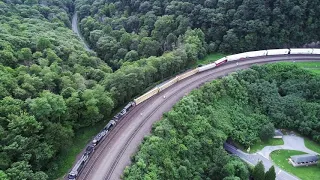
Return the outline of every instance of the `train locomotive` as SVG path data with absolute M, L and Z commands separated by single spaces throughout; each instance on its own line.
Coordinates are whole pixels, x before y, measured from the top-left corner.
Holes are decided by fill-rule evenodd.
M 243 59 L 251 58 L 267 56 L 286 55 L 292 54 L 296 55 L 298 54 L 305 55 L 316 54 L 320 54 L 320 49 L 310 48 L 306 49 L 293 48 L 289 49 L 274 49 L 255 51 L 241 53 L 228 56 L 222 58 L 210 64 L 199 67 L 181 74 L 162 84 L 156 87 L 144 94 L 137 98 L 132 102 L 130 102 L 118 113 L 112 118 L 109 122 L 94 138 L 82 156 L 77 162 L 68 175 L 68 180 L 75 180 L 79 175 L 81 171 L 94 151 L 107 135 L 113 128 L 131 109 L 164 90 L 168 88 L 178 82 L 195 74 L 215 68 L 227 62 L 245 60 Z

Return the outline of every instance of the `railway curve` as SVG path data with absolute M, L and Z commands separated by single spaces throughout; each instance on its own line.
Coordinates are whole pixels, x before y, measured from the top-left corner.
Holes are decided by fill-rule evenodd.
M 119 179 L 125 167 L 130 164 L 130 157 L 137 151 L 138 147 L 142 141 L 144 136 L 150 133 L 153 123 L 160 119 L 163 113 L 169 111 L 177 101 L 178 101 L 192 90 L 200 86 L 204 83 L 211 81 L 217 78 L 238 70 L 245 69 L 254 64 L 262 64 L 283 61 L 320 61 L 320 55 L 313 55 L 291 55 L 269 56 L 250 58 L 240 61 L 234 61 L 226 63 L 220 66 L 194 75 L 181 81 L 161 92 L 137 106 L 127 114 L 109 134 L 103 142 L 98 147 L 96 151 L 90 159 L 80 175 L 77 179 L 86 180 L 86 179 L 103 180 L 112 180 Z

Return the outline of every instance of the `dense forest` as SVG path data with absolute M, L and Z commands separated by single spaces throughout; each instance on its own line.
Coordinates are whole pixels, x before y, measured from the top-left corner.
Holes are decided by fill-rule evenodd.
M 79 128 L 91 126 L 107 118 L 117 108 L 143 92 L 155 83 L 187 69 L 208 53 L 218 51 L 233 52 L 266 48 L 298 46 L 319 40 L 319 2 L 309 0 L 279 1 L 246 0 L 154 1 L 75 0 L 0 0 L 0 179 L 16 179 L 39 180 L 52 179 L 57 168 L 56 159 L 63 151 L 67 151 L 72 142 L 75 133 Z M 90 46 L 96 52 L 86 51 L 79 39 L 71 30 L 71 17 L 77 11 L 79 15 L 81 32 Z
M 246 147 L 265 139 L 265 135 L 269 134 L 264 130 L 271 129 L 274 133 L 274 127 L 291 129 L 311 138 L 316 142 L 320 142 L 320 75 L 314 75 L 308 71 L 291 64 L 271 64 L 262 66 L 255 66 L 249 69 L 238 72 L 207 84 L 183 98 L 172 110 L 165 114 L 162 120 L 153 125 L 152 134 L 146 137 L 138 152 L 133 158 L 133 164 L 124 171 L 124 179 L 132 180 L 143 179 L 237 179 L 248 179 L 250 172 L 245 163 L 240 160 L 228 155 L 222 146 L 228 138 Z
M 272 48 L 291 47 L 299 47 L 305 44 L 319 40 L 320 18 L 320 2 L 312 0 L 178 0 L 133 0 L 129 1 L 123 0 L 75 0 L 76 5 L 76 9 L 79 13 L 81 20 L 81 30 L 84 36 L 94 50 L 98 53 L 99 57 L 109 64 L 113 69 L 117 69 L 125 62 L 132 61 L 151 56 L 158 56 L 167 51 L 170 51 L 181 45 L 181 40 L 178 38 L 187 31 L 188 27 L 201 29 L 205 35 L 207 45 L 205 49 L 201 49 L 201 53 L 218 51 L 230 53 Z
M 82 127 L 90 126 L 110 116 L 111 112 L 118 106 L 129 101 L 135 96 L 142 93 L 145 89 L 155 82 L 186 69 L 190 65 L 196 62 L 200 56 L 198 52 L 205 46 L 203 31 L 197 29 L 193 30 L 189 29 L 180 39 L 184 46 L 167 53 L 159 57 L 151 57 L 126 64 L 117 71 L 113 73 L 112 69 L 103 61 L 91 52 L 86 52 L 77 37 L 70 29 L 70 23 L 73 1 L 0 1 L 0 135 L 0 179 L 18 179 L 43 180 L 51 177 L 57 168 L 55 159 L 62 150 L 66 151 L 72 143 L 72 139 L 76 130 Z

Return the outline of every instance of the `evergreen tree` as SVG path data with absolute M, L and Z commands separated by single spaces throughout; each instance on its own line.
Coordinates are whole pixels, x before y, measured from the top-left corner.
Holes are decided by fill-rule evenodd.
M 264 166 L 260 160 L 257 165 L 255 167 L 253 172 L 253 176 L 254 180 L 264 180 L 265 178 L 265 173 L 264 169 L 265 170 Z
M 275 180 L 276 176 L 275 169 L 273 165 L 271 168 L 270 166 L 270 169 L 266 172 L 265 176 L 265 180 Z

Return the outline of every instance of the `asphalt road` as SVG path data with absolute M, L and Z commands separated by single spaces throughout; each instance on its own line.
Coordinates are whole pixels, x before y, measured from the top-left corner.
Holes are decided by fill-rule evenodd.
M 96 154 L 97 150 L 86 166 L 78 179 L 94 180 L 119 179 L 125 167 L 130 164 L 130 157 L 136 152 L 138 147 L 142 141 L 144 136 L 149 134 L 153 123 L 161 118 L 162 114 L 170 110 L 174 104 L 191 91 L 204 83 L 238 70 L 247 68 L 256 63 L 262 64 L 272 62 L 279 59 L 287 61 L 311 61 L 320 60 L 320 55 L 286 55 L 282 56 L 273 56 L 258 58 L 253 58 L 242 61 L 228 63 L 213 69 L 197 74 L 177 83 L 173 86 L 160 93 L 134 108 L 111 132 L 98 149 L 100 152 Z M 167 96 L 164 100 L 163 96 Z M 285 173 L 280 172 L 281 175 Z
M 77 13 L 74 13 L 73 17 L 72 18 L 72 30 L 76 33 L 83 43 L 86 50 L 91 51 L 91 50 L 84 40 L 78 28 L 78 17 Z
M 267 159 L 270 159 L 270 153 L 276 150 L 284 149 L 291 150 L 296 150 L 311 154 L 319 154 L 309 149 L 305 146 L 304 139 L 301 137 L 300 137 L 293 135 L 284 135 L 283 137 L 284 145 L 272 146 L 267 146 L 258 152 L 257 153 L 261 155 Z

